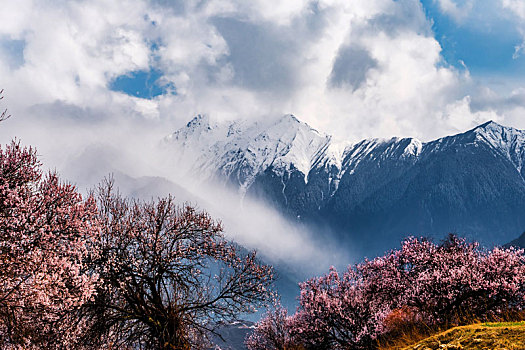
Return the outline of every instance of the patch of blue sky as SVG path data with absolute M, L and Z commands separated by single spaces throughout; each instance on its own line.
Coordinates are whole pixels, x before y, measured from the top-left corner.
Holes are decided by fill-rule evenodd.
M 159 40 L 154 40 L 150 42 L 149 47 L 152 52 L 156 52 L 160 49 L 161 43 L 161 41 Z
M 133 96 L 146 99 L 152 99 L 158 96 L 170 93 L 171 94 L 176 94 L 175 87 L 170 83 L 164 83 L 162 80 L 163 75 L 162 71 L 153 68 L 149 70 L 144 70 L 134 71 L 124 75 L 119 76 L 110 82 L 109 88 L 114 91 L 118 91 Z
M 22 66 L 25 62 L 24 57 L 24 50 L 26 43 L 24 40 L 14 40 L 6 38 L 0 40 L 0 50 L 3 54 L 4 58 L 11 69 L 16 69 Z
M 442 54 L 447 63 L 460 68 L 464 63 L 473 75 L 504 76 L 525 76 L 525 59 L 523 55 L 514 58 L 515 48 L 523 42 L 523 38 L 519 31 L 519 27 L 512 19 L 510 15 L 503 10 L 498 2 L 492 0 L 488 1 L 483 0 L 475 1 L 473 6 L 468 13 L 464 13 L 462 18 L 455 18 L 448 14 L 443 13 L 436 0 L 421 0 L 427 17 L 433 22 L 432 28 L 442 48 Z

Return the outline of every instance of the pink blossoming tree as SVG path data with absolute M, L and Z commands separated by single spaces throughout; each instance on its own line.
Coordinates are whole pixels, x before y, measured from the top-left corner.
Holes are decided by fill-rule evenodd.
M 100 227 L 97 220 L 95 201 L 91 197 L 84 201 L 74 186 L 60 182 L 56 173 L 43 174 L 34 149 L 21 147 L 17 141 L 0 150 L 0 348 L 74 348 L 85 324 L 78 319 L 83 305 L 92 299 L 97 284 L 98 276 L 89 271 L 86 260 L 96 254 L 93 244 L 98 238 Z
M 370 349 L 375 347 L 379 339 L 395 334 L 397 328 L 407 323 L 427 327 L 461 324 L 473 319 L 484 320 L 501 318 L 510 313 L 523 311 L 525 307 L 525 255 L 523 250 L 496 248 L 489 250 L 482 249 L 475 243 L 470 244 L 452 235 L 439 246 L 425 239 L 408 238 L 399 250 L 395 250 L 381 257 L 350 267 L 341 275 L 334 268 L 325 276 L 311 279 L 301 285 L 300 305 L 295 315 L 286 318 L 282 323 L 286 327 L 281 338 L 291 338 L 295 344 L 301 344 L 308 349 Z M 250 350 L 258 349 L 250 339 L 257 337 L 264 343 L 267 325 L 277 319 L 271 314 L 260 322 L 252 337 L 246 342 Z
M 288 315 L 287 310 L 278 303 L 275 303 L 272 309 L 268 310 L 261 320 L 256 325 L 254 332 L 252 332 L 246 340 L 246 346 L 252 350 L 298 350 L 303 348 L 298 344 L 297 345 L 290 333 L 291 324 L 290 323 L 291 319 Z

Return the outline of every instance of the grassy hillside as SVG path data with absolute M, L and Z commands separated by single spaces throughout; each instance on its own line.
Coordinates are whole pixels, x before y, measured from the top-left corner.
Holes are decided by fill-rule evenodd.
M 488 323 L 457 327 L 448 330 L 425 339 L 413 345 L 401 349 L 405 350 L 423 350 L 446 349 L 506 349 L 510 350 L 512 349 L 521 350 L 525 349 L 525 322 L 511 322 L 507 323 Z

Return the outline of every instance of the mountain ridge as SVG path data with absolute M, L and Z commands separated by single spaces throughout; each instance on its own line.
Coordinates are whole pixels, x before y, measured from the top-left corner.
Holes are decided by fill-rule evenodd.
M 355 143 L 337 140 L 312 128 L 292 115 L 286 115 L 281 118 L 256 122 L 240 121 L 225 124 L 211 123 L 209 117 L 199 116 L 164 140 L 176 159 L 191 154 L 186 161 L 191 171 L 203 180 L 215 179 L 237 190 L 242 197 L 247 195 L 260 198 L 295 219 L 324 227 L 330 227 L 339 237 L 355 239 L 361 241 L 364 234 L 372 237 L 363 249 L 380 252 L 396 243 L 408 234 L 432 236 L 438 238 L 449 232 L 457 232 L 489 244 L 503 244 L 525 228 L 525 166 L 525 132 L 489 121 L 465 132 L 425 142 L 415 138 L 365 139 Z M 502 219 L 505 223 L 502 228 L 497 225 Z M 379 237 L 386 244 L 376 244 Z
M 292 164 L 307 177 L 309 172 L 316 167 L 324 165 L 323 161 L 330 160 L 329 165 L 333 164 L 342 169 L 347 154 L 353 154 L 351 158 L 356 163 L 356 156 L 366 156 L 371 150 L 380 145 L 388 144 L 395 148 L 402 144 L 407 144 L 401 156 L 419 156 L 424 148 L 428 148 L 437 144 L 446 144 L 449 139 L 455 139 L 462 137 L 474 136 L 473 141 L 483 141 L 506 154 L 512 162 L 516 162 L 517 170 L 521 172 L 525 151 L 521 150 L 517 156 L 511 147 L 522 148 L 525 143 L 525 132 L 511 127 L 503 126 L 491 120 L 481 124 L 467 131 L 425 142 L 413 137 L 403 138 L 398 137 L 386 138 L 369 138 L 353 143 L 342 140 L 334 140 L 332 136 L 320 132 L 298 119 L 292 114 L 288 114 L 278 119 L 274 125 L 256 122 L 251 126 L 247 120 L 236 121 L 226 124 L 215 123 L 210 124 L 210 116 L 199 114 L 190 121 L 185 126 L 166 138 L 166 142 L 171 143 L 175 142 L 183 137 L 187 138 L 197 131 L 199 126 L 203 126 L 206 133 L 212 130 L 223 129 L 226 125 L 228 130 L 227 137 L 253 131 L 258 125 L 264 131 L 265 127 L 272 132 L 272 127 L 279 126 L 285 130 L 286 126 L 294 123 L 300 126 L 295 132 L 294 137 L 291 141 L 295 141 L 298 132 L 309 131 L 314 135 L 324 139 L 325 143 L 320 146 L 316 155 L 323 155 L 318 153 L 326 152 L 325 157 L 312 158 L 309 163 L 302 159 L 290 159 Z M 258 141 L 268 136 L 260 132 L 253 140 Z M 497 140 L 496 136 L 498 133 L 502 135 L 504 140 L 496 144 Z M 254 152 L 248 144 L 244 152 Z M 264 170 L 274 162 L 264 162 Z M 291 137 L 290 133 L 280 136 Z M 278 157 L 271 160 L 279 160 Z M 511 140 L 507 140 L 510 136 Z

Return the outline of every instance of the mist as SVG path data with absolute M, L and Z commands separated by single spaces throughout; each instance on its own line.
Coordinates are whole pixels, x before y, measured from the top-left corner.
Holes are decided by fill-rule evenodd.
M 249 249 L 255 249 L 264 261 L 278 266 L 297 281 L 326 272 L 331 265 L 343 267 L 355 260 L 354 252 L 341 248 L 332 238 L 331 232 L 313 231 L 308 226 L 290 220 L 263 202 L 247 197 L 242 198 L 237 191 L 216 180 L 202 180 L 191 173 L 191 164 L 183 164 L 178 155 L 162 140 L 179 127 L 163 121 L 145 121 L 138 118 L 122 118 L 115 124 L 115 118 L 105 119 L 102 111 L 72 109 L 70 115 L 61 117 L 56 113 L 56 106 L 42 106 L 21 117 L 14 115 L 0 125 L 0 142 L 5 144 L 16 138 L 23 145 L 35 147 L 45 169 L 58 172 L 62 179 L 75 184 L 82 193 L 86 194 L 107 176 L 112 175 L 119 190 L 124 195 L 144 200 L 152 200 L 172 194 L 180 205 L 187 203 L 207 212 L 214 218 L 222 222 L 226 237 Z M 81 113 L 94 115 L 89 119 L 83 114 L 83 120 L 93 120 L 99 116 L 97 121 L 90 123 L 75 120 Z

